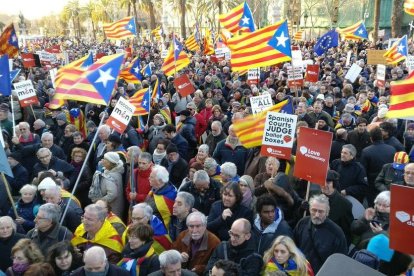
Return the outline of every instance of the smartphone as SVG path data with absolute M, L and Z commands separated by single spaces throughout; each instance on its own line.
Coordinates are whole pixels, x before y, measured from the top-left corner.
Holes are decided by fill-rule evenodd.
M 381 226 L 381 223 L 377 220 L 371 220 L 371 223 L 376 227 Z

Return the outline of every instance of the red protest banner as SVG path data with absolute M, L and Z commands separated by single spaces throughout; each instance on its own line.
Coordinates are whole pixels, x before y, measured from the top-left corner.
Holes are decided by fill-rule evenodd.
M 306 75 L 305 79 L 310 82 L 315 83 L 318 81 L 319 77 L 319 72 L 320 68 L 319 65 L 314 65 L 308 64 L 306 70 Z
M 412 203 L 412 199 L 414 198 L 414 188 L 405 186 L 397 185 L 391 185 L 391 191 L 390 226 L 389 230 L 390 236 L 390 248 L 405 253 L 410 254 L 414 254 L 414 207 Z
M 27 68 L 40 67 L 40 62 L 37 55 L 38 62 L 36 62 L 36 55 L 32 53 L 21 53 L 21 56 L 23 63 L 24 68 Z
M 296 160 L 294 171 L 294 176 L 321 185 L 325 185 L 325 182 L 328 168 L 332 139 L 332 133 L 330 132 L 312 129 L 311 128 L 301 127 L 297 145 Z
M 186 74 L 183 74 L 175 79 L 174 81 L 174 85 L 179 94 L 184 97 L 191 94 L 195 92 L 194 86 L 192 84 L 189 78 Z

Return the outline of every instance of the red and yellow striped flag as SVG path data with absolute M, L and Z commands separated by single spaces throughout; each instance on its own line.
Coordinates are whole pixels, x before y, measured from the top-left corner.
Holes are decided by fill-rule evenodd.
M 0 36 L 0 55 L 4 55 L 6 54 L 11 58 L 15 57 L 18 53 L 19 50 L 18 41 L 13 24 L 11 24 L 5 28 L 3 32 Z
M 301 41 L 303 40 L 303 36 L 304 30 L 300 30 L 298 31 L 294 34 L 293 39 L 297 41 Z
M 414 0 L 405 0 L 404 5 L 404 10 L 407 14 L 411 15 L 414 15 Z
M 195 38 L 195 36 L 194 34 L 187 38 L 187 40 L 185 42 L 185 46 L 186 46 L 188 50 L 192 51 L 196 51 L 200 50 L 200 47 L 197 42 Z
M 204 54 L 206 55 L 210 55 L 214 54 L 215 51 L 214 50 L 212 39 L 211 35 L 210 30 L 206 30 L 206 33 L 204 39 Z
M 394 64 L 399 62 L 405 59 L 408 55 L 408 50 L 407 35 L 405 35 L 397 41 L 387 50 L 383 56 L 385 57 L 387 62 L 391 64 Z
M 131 16 L 130 17 L 126 17 L 118 21 L 108 24 L 104 24 L 103 28 L 106 36 L 109 39 L 114 39 L 119 40 L 127 38 L 136 36 L 136 31 L 135 18 Z
M 390 106 L 388 111 L 385 117 L 392 118 L 401 118 L 414 117 L 414 72 L 412 72 L 406 79 L 398 81 L 391 82 L 391 87 Z
M 233 51 L 235 51 L 251 47 L 254 47 L 258 45 L 268 41 L 274 34 L 277 29 L 283 22 L 282 21 L 277 23 L 258 30 L 252 33 L 248 33 L 241 35 L 232 37 L 228 39 L 226 43 L 229 48 Z
M 149 88 L 143 88 L 145 89 L 138 90 L 129 100 L 129 102 L 135 106 L 136 108 L 133 115 L 135 116 L 144 115 L 148 114 L 150 110 L 150 99 L 151 101 Z
M 190 64 L 190 61 L 187 55 L 183 50 L 183 47 L 179 41 L 175 38 L 174 38 L 167 56 L 164 60 L 164 62 L 161 68 L 161 69 L 164 73 L 166 76 L 170 76 L 174 74 L 185 67 Z
M 155 39 L 160 41 L 162 38 L 161 34 L 162 30 L 161 32 L 161 28 L 159 25 L 158 27 L 151 31 L 151 33 L 155 38 Z
M 219 15 L 219 20 L 221 27 L 227 29 L 230 33 L 234 34 L 238 34 L 239 31 L 244 32 L 251 32 L 255 31 L 253 19 L 251 11 L 246 1 L 245 1 L 228 12 L 228 13 Z
M 243 146 L 247 148 L 251 148 L 262 145 L 262 140 L 267 112 L 279 112 L 284 106 L 288 104 L 289 100 L 287 99 L 271 107 L 260 113 L 254 115 L 250 115 L 242 119 L 236 120 L 233 125 L 233 128 L 235 132 Z

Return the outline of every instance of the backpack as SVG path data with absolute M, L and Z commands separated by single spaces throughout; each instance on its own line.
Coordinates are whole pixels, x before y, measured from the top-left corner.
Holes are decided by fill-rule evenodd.
M 95 201 L 103 197 L 102 191 L 101 188 L 101 178 L 103 177 L 101 172 L 100 171 L 96 171 L 94 174 L 92 181 L 88 194 L 89 199 L 90 199 L 93 201 Z
M 376 270 L 378 270 L 380 266 L 380 261 L 378 257 L 373 253 L 365 249 L 361 249 L 363 250 L 356 251 L 352 257 L 352 259 L 353 259 L 372 268 Z

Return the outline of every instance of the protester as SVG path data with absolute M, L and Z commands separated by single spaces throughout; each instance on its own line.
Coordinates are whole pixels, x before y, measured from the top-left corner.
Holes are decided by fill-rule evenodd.
M 38 247 L 34 242 L 29 239 L 21 239 L 12 247 L 11 254 L 13 262 L 12 266 L 6 270 L 6 275 L 23 276 L 32 264 L 39 263 L 43 261 L 44 257 L 42 253 Z
M 2 216 L 4 217 L 0 217 L 0 260 L 2 260 L 0 263 L 0 271 L 4 271 L 13 264 L 11 253 L 12 248 L 14 247 L 17 242 L 25 237 L 23 234 L 17 233 L 16 229 L 16 225 L 11 217 L 7 216 Z
M 48 252 L 47 259 L 48 262 L 52 267 L 56 275 L 60 275 L 64 276 L 69 275 L 74 270 L 80 267 L 82 263 L 81 256 L 68 241 L 63 241 L 55 244 L 50 247 Z
M 169 250 L 160 254 L 159 258 L 160 266 L 160 270 L 159 270 L 148 275 L 151 276 L 164 276 L 162 275 L 169 276 L 167 275 L 193 276 L 198 275 L 186 269 L 182 269 L 182 258 L 179 252 L 175 250 Z

